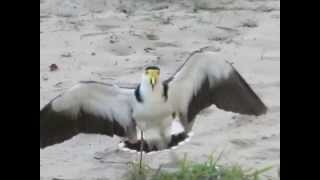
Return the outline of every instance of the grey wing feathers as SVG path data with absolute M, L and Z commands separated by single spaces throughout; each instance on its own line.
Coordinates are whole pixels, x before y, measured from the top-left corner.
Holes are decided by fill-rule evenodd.
M 230 77 L 218 83 L 214 86 L 210 87 L 210 83 L 207 77 L 202 83 L 202 85 L 198 92 L 192 96 L 190 103 L 188 107 L 188 112 L 187 116 L 189 121 L 193 121 L 197 114 L 204 109 L 214 104 L 219 108 L 231 112 L 249 115 L 253 115 L 258 116 L 266 113 L 267 109 L 263 102 L 261 100 L 244 80 L 240 74 L 235 70 L 230 74 Z
M 81 83 L 55 99 L 43 108 L 40 112 L 40 148 L 44 148 L 59 143 L 61 143 L 71 138 L 80 133 L 97 134 L 112 136 L 116 135 L 122 137 L 135 138 L 136 132 L 136 128 L 135 123 L 131 116 L 132 107 L 131 102 L 131 94 L 133 90 L 129 89 L 128 90 L 122 89 L 105 84 L 93 82 L 83 82 Z
M 169 92 L 173 102 L 172 103 L 174 108 L 180 115 L 180 120 L 185 127 L 186 131 L 190 131 L 192 127 L 197 114 L 204 109 L 212 105 L 216 105 L 218 108 L 236 113 L 251 115 L 255 115 L 257 116 L 266 113 L 267 108 L 260 98 L 256 94 L 244 79 L 232 65 L 224 61 L 216 59 L 216 56 L 209 54 L 204 53 L 200 54 L 196 54 L 188 60 L 176 75 L 168 80 L 169 86 Z
M 257 95 L 249 85 L 239 73 L 239 72 L 234 69 L 229 78 L 221 83 L 211 90 L 213 92 L 212 96 L 212 100 L 217 107 L 227 111 L 231 111 L 237 113 L 249 115 L 253 115 L 258 116 L 267 113 L 267 107 Z

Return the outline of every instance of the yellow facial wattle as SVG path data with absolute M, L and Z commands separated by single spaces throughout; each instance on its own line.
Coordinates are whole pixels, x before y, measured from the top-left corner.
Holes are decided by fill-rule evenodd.
M 149 70 L 148 69 L 147 74 L 150 80 L 150 82 L 153 87 L 157 84 L 159 80 L 160 72 L 159 70 Z

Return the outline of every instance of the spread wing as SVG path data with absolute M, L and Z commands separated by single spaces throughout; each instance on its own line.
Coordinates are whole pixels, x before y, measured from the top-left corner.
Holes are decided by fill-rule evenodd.
M 176 112 L 179 113 L 181 122 L 187 131 L 191 131 L 195 118 L 200 111 L 212 105 L 216 105 L 220 109 L 237 113 L 257 116 L 266 113 L 267 107 L 233 66 L 225 61 L 218 59 L 213 53 L 202 53 L 198 52 L 191 55 L 189 59 L 185 63 L 178 71 L 177 73 L 166 81 L 169 86 L 169 98 Z
M 61 143 L 71 138 L 80 133 L 94 134 L 98 134 L 111 136 L 115 135 L 132 139 L 136 138 L 136 126 L 134 121 L 132 118 L 132 101 L 134 89 L 116 87 L 111 85 L 94 82 L 82 82 L 56 98 L 43 108 L 40 112 L 40 148 L 44 148 L 59 143 Z

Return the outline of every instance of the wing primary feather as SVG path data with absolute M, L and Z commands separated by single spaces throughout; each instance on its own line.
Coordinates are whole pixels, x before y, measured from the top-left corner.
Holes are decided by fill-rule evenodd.
M 42 149 L 52 145 L 58 144 L 70 139 L 80 133 L 91 134 L 97 134 L 106 135 L 112 137 L 116 135 L 122 137 L 132 139 L 136 138 L 136 124 L 130 117 L 130 112 L 128 111 L 132 108 L 130 102 L 131 96 L 127 92 L 123 92 L 118 88 L 106 84 L 93 82 L 85 82 L 81 85 L 56 98 L 43 108 L 40 112 L 40 148 Z M 88 93 L 96 93 L 100 100 L 95 103 L 95 96 L 88 96 Z M 129 113 L 128 115 L 123 116 L 124 113 Z M 73 100 L 75 96 L 78 100 Z M 132 97 L 134 91 L 132 89 Z
M 71 138 L 80 131 L 77 126 L 76 121 L 73 121 L 69 116 L 69 118 L 63 113 L 55 113 L 52 109 L 52 107 L 50 103 L 49 105 L 45 107 L 41 112 L 40 110 L 40 148 L 44 148 L 64 141 Z
M 259 116 L 265 114 L 267 111 L 267 107 L 253 90 L 250 86 L 239 73 L 237 70 L 233 69 L 233 71 L 228 79 L 220 83 L 217 87 L 213 88 L 212 100 L 217 107 L 227 111 L 229 111 L 242 114 Z
M 203 81 L 201 87 L 196 94 L 192 96 L 188 109 L 188 118 L 189 124 L 195 119 L 196 115 L 204 109 L 214 104 L 219 108 L 224 110 L 242 114 L 258 116 L 267 113 L 267 108 L 265 105 L 240 74 L 234 69 L 228 78 L 219 82 L 211 87 L 208 75 Z
M 191 130 L 194 123 L 195 118 L 200 112 L 206 108 L 210 107 L 211 105 L 215 105 L 219 108 L 226 111 L 248 115 L 253 115 L 258 116 L 267 113 L 267 107 L 240 74 L 234 68 L 229 76 L 225 79 L 217 80 L 212 86 L 210 79 L 211 78 L 208 74 L 204 77 L 200 87 L 191 97 L 189 103 L 185 112 L 179 112 L 180 120 L 184 127 L 187 132 Z M 183 87 L 179 87 L 177 88 L 183 89 Z M 173 88 L 175 88 L 173 83 Z
M 81 133 L 88 134 L 97 134 L 106 135 L 112 137 L 116 135 L 120 137 L 126 137 L 129 128 L 121 126 L 117 121 L 113 120 L 113 118 L 101 117 L 84 112 L 86 111 L 81 110 L 77 116 L 73 116 L 69 114 L 65 113 L 58 113 L 53 111 L 50 104 L 40 112 L 40 148 L 45 148 L 49 146 L 61 143 Z
M 212 105 L 211 93 L 210 88 L 210 82 L 208 77 L 206 77 L 202 83 L 202 85 L 201 87 L 192 97 L 188 107 L 188 113 L 187 117 L 188 119 L 188 123 L 193 123 L 191 122 L 195 119 L 196 115 L 204 109 Z

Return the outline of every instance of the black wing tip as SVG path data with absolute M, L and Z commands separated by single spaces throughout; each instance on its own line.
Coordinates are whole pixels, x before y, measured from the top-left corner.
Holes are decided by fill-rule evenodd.
M 44 119 L 46 114 L 49 110 L 50 108 L 50 104 L 49 104 L 45 106 L 40 110 L 40 148 L 41 150 L 45 149 L 48 145 L 47 146 L 45 142 L 42 133 L 43 135 L 43 130 L 41 126 L 42 126 L 41 121 L 45 121 L 42 119 Z
M 236 76 L 240 83 L 240 84 L 244 85 L 243 87 L 247 93 L 251 94 L 251 98 L 252 97 L 254 101 L 253 102 L 253 112 L 248 115 L 252 115 L 259 116 L 264 115 L 268 113 L 268 108 L 262 100 L 256 93 L 246 80 L 243 77 L 233 66 L 232 63 L 231 65 L 233 69 L 232 74 Z
M 113 118 L 107 118 L 93 115 L 82 110 L 81 109 L 75 120 L 69 115 L 65 113 L 59 113 L 55 112 L 52 108 L 52 103 L 50 103 L 40 110 L 40 149 L 44 149 L 51 146 L 55 145 L 60 144 L 72 138 L 80 133 L 89 134 L 99 134 L 108 136 L 113 137 L 116 135 L 122 137 L 127 136 L 127 128 L 122 126 L 119 122 L 111 119 Z
M 73 137 L 77 132 L 71 123 L 68 124 L 68 122 L 66 118 L 69 118 L 63 113 L 57 113 L 53 110 L 52 105 L 53 100 L 50 103 L 45 106 L 44 106 L 42 110 L 40 110 L 40 149 L 45 149 L 51 146 L 62 143 L 67 140 Z
M 40 139 L 40 150 L 44 150 L 52 146 L 64 143 L 65 141 L 50 142 L 46 142 L 41 140 L 41 137 Z
M 256 101 L 252 106 L 251 108 L 253 109 L 249 110 L 249 109 L 242 112 L 244 114 L 249 115 L 260 116 L 264 115 L 268 113 L 269 109 L 257 95 L 255 101 Z M 256 95 L 255 93 L 254 95 Z
M 41 137 L 40 140 L 40 149 L 43 150 L 50 146 L 51 145 L 47 145 L 47 144 L 42 142 Z
M 255 101 L 252 102 L 251 109 L 252 107 L 251 111 L 248 111 L 250 112 L 246 114 L 250 115 L 261 116 L 267 114 L 269 110 L 269 108 L 267 106 L 263 101 L 251 88 L 252 87 L 249 87 L 251 91 L 251 95 L 253 96 L 250 96 L 255 98 L 251 99 Z
M 261 116 L 267 114 L 269 109 L 268 108 L 265 104 L 261 104 L 263 105 L 253 114 L 256 116 Z
M 40 149 L 42 150 L 46 148 L 46 146 L 43 146 L 45 145 L 41 143 L 41 139 L 40 142 Z
M 263 103 L 264 106 L 261 111 L 261 115 L 267 114 L 269 110 L 269 108 L 264 104 Z

